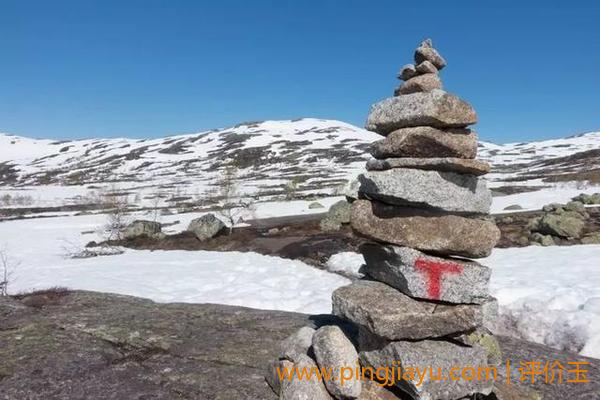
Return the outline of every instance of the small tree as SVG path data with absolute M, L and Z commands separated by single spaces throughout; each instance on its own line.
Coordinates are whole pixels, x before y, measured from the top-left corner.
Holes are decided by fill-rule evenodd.
M 18 265 L 18 263 L 11 259 L 5 250 L 0 250 L 0 296 L 8 296 L 8 288 L 11 281 L 11 277 L 13 276 L 14 272 Z
M 254 203 L 252 199 L 242 198 L 239 186 L 239 171 L 234 164 L 229 164 L 225 169 L 221 177 L 217 180 L 218 192 L 218 197 L 222 204 L 221 208 L 218 210 L 218 214 L 224 217 L 229 222 L 229 235 L 233 232 L 235 224 L 239 222 L 243 215 L 254 212 Z
M 103 202 L 107 209 L 107 219 L 102 231 L 107 238 L 107 240 L 118 240 L 122 239 L 122 232 L 129 222 L 129 219 L 127 213 L 129 207 L 128 196 L 119 194 L 117 189 L 113 187 L 108 192 L 103 195 Z
M 302 180 L 301 178 L 296 176 L 286 184 L 284 188 L 286 200 L 290 200 L 294 199 L 298 191 L 298 188 Z

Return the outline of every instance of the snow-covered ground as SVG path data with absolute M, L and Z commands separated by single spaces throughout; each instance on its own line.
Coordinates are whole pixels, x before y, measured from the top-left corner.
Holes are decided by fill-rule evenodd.
M 331 291 L 351 281 L 337 274 L 316 269 L 301 262 L 251 253 L 125 250 L 125 254 L 84 259 L 71 259 L 65 256 L 83 248 L 84 244 L 97 238 L 95 232 L 105 219 L 104 215 L 85 215 L 0 222 L 0 245 L 16 264 L 10 288 L 12 293 L 55 286 L 129 294 L 164 302 L 217 303 L 310 313 L 329 313 L 331 309 Z M 600 358 L 600 245 L 581 245 L 566 247 L 536 247 L 495 249 L 492 256 L 479 261 L 493 268 L 491 291 L 500 300 L 502 317 L 501 332 L 557 347 L 579 351 L 586 355 Z M 362 256 L 346 252 L 333 256 L 328 263 L 328 269 L 354 275 L 362 263 Z M 167 217 L 173 220 L 191 219 L 194 215 L 177 215 Z M 288 209 L 269 207 L 272 214 L 279 215 Z M 172 230 L 183 229 L 186 223 L 181 221 Z

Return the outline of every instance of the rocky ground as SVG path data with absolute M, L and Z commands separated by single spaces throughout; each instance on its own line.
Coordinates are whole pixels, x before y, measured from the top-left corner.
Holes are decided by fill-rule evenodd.
M 207 304 L 158 304 L 145 299 L 101 293 L 54 290 L 0 299 L 0 398 L 8 400 L 37 399 L 133 399 L 276 399 L 264 379 L 266 364 L 276 355 L 280 341 L 303 325 L 340 324 L 330 316 L 317 316 Z M 591 383 L 535 384 L 535 389 L 547 399 L 597 399 L 600 385 L 595 378 L 600 372 L 600 361 L 514 339 L 499 337 L 505 358 L 512 362 L 527 361 L 555 362 L 587 361 Z

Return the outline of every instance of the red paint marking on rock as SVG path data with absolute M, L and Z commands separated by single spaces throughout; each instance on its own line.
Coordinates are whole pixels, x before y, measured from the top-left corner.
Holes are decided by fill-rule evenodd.
M 432 299 L 439 300 L 441 296 L 441 284 L 442 276 L 446 274 L 460 274 L 463 270 L 463 266 L 456 263 L 430 260 L 422 258 L 418 258 L 415 262 L 415 267 L 426 274 L 428 296 Z

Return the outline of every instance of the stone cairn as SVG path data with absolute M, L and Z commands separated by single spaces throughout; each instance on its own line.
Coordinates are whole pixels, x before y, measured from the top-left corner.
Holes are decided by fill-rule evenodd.
M 366 277 L 333 292 L 333 313 L 356 327 L 354 337 L 336 325 L 301 329 L 284 342 L 280 356 L 273 366 L 317 366 L 339 372 L 344 367 L 355 367 L 359 362 L 363 369 L 392 368 L 396 375 L 393 392 L 375 387 L 368 380 L 326 381 L 279 381 L 272 375 L 269 381 L 282 399 L 355 399 L 396 398 L 399 390 L 407 398 L 430 400 L 449 400 L 469 398 L 476 394 L 489 395 L 495 385 L 492 379 L 467 379 L 470 372 L 501 364 L 500 346 L 493 336 L 498 304 L 487 292 L 491 269 L 468 259 L 488 256 L 501 235 L 490 216 L 491 194 L 481 176 L 489 172 L 489 165 L 476 160 L 477 134 L 467 126 L 477 123 L 476 113 L 468 103 L 442 90 L 439 72 L 447 63 L 432 45 L 431 40 L 426 40 L 415 50 L 415 64 L 404 65 L 398 76 L 403 82 L 395 91 L 394 96 L 373 105 L 365 127 L 386 137 L 372 145 L 366 172 L 359 176 L 359 195 L 352 205 L 351 222 L 353 231 L 371 241 L 360 246 L 366 265 L 362 268 Z M 436 378 L 447 376 L 453 367 L 466 368 L 467 378 L 441 380 Z M 424 377 L 411 376 L 410 369 L 428 370 Z

